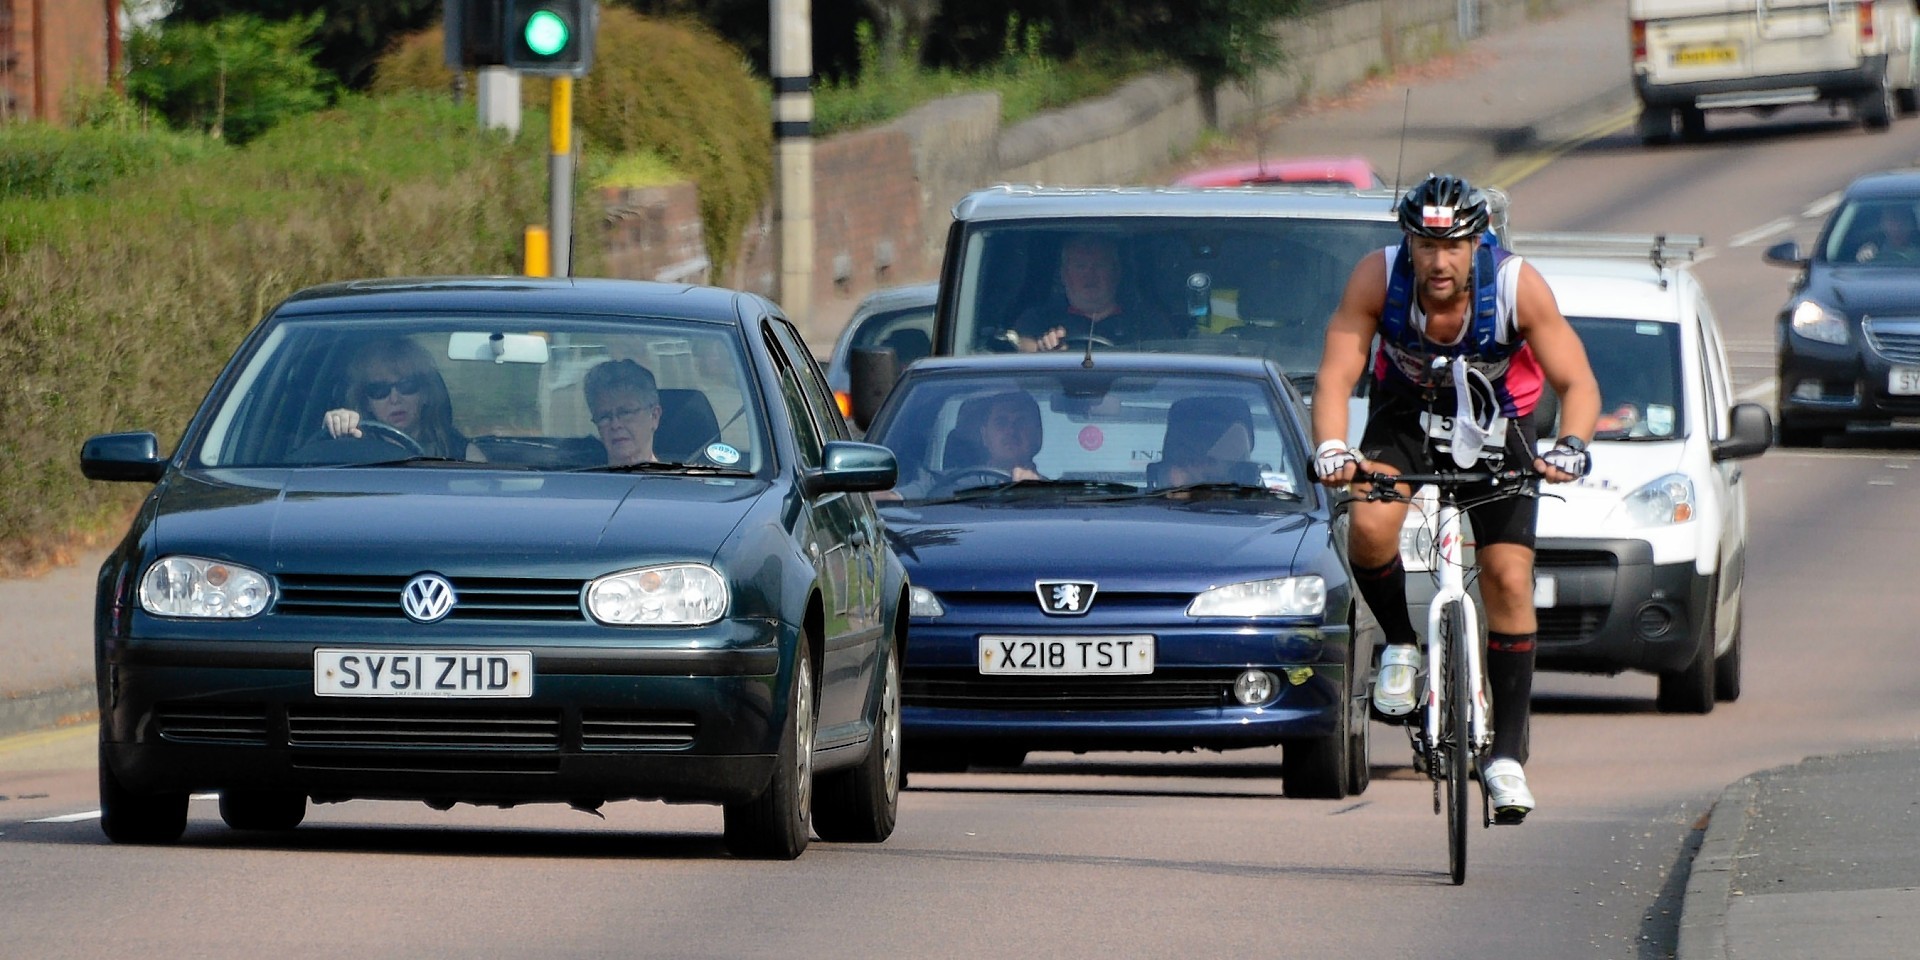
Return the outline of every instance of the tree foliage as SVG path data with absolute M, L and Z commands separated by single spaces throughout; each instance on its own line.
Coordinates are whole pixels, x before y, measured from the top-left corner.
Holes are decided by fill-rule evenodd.
M 251 15 L 270 22 L 301 20 L 317 14 L 319 18 L 313 37 L 317 50 L 313 61 L 351 89 L 363 89 L 370 80 L 373 64 L 393 41 L 441 19 L 444 0 L 176 0 L 165 21 L 169 25 L 204 24 L 236 15 Z
M 249 141 L 285 118 L 323 108 L 331 103 L 337 86 L 333 78 L 315 65 L 306 46 L 320 22 L 316 15 L 276 23 L 242 15 L 207 23 L 141 27 L 128 40 L 127 95 L 163 115 L 175 129 L 202 131 L 237 144 Z

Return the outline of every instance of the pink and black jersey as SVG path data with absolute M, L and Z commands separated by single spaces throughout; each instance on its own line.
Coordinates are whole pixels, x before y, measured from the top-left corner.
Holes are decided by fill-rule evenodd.
M 1489 234 L 1476 252 L 1470 285 L 1473 292 L 1472 316 L 1452 343 L 1439 343 L 1426 336 L 1427 317 L 1418 304 L 1410 255 L 1404 245 L 1387 246 L 1388 291 L 1379 326 L 1380 346 L 1374 362 L 1374 381 L 1382 392 L 1409 396 L 1447 411 L 1453 410 L 1453 390 L 1444 364 L 1435 372 L 1432 359 L 1462 357 L 1491 381 L 1505 417 L 1516 418 L 1531 413 L 1544 387 L 1544 376 L 1530 347 L 1521 339 L 1517 325 L 1516 300 L 1522 258 L 1497 246 Z

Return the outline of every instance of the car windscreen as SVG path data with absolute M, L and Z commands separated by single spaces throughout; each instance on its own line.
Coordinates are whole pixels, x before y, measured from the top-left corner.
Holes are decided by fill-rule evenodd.
M 900 465 L 900 481 L 892 493 L 911 502 L 990 494 L 1024 498 L 1099 498 L 1156 493 L 1179 487 L 1211 486 L 1230 495 L 1265 499 L 1293 497 L 1304 489 L 1301 442 L 1279 404 L 1286 402 L 1266 379 L 1103 371 L 1095 369 L 1066 372 L 907 377 L 867 440 L 890 447 Z
M 1570 321 L 1581 338 L 1601 391 L 1602 407 L 1595 434 L 1595 440 L 1647 439 L 1658 440 L 1678 439 L 1687 436 L 1679 336 L 1680 328 L 1677 324 L 1612 318 L 1572 317 Z
M 267 467 L 393 463 L 457 466 L 476 464 L 534 470 L 588 469 L 645 462 L 686 463 L 757 473 L 769 455 L 763 417 L 738 329 L 730 325 L 667 319 L 610 319 L 597 317 L 381 314 L 290 319 L 278 322 L 241 362 L 192 451 L 196 465 Z
M 1911 270 L 1920 264 L 1920 205 L 1914 198 L 1873 198 L 1848 202 L 1836 211 L 1825 235 L 1822 250 L 1823 258 L 1829 262 Z
M 1292 376 L 1312 375 L 1318 367 L 1326 327 L 1356 263 L 1367 253 L 1399 241 L 1395 222 L 1268 217 L 1228 218 L 1133 217 L 983 222 L 970 227 L 963 245 L 952 307 L 952 350 L 959 354 L 1012 351 L 1018 334 L 1042 331 L 1082 310 L 1070 299 L 1065 268 L 1075 247 L 1094 243 L 1111 252 L 1116 280 L 1113 298 L 1125 322 L 1100 321 L 1090 329 L 1115 328 L 1122 346 L 1144 351 L 1266 356 Z M 1068 349 L 1083 349 L 1083 342 L 1068 342 Z

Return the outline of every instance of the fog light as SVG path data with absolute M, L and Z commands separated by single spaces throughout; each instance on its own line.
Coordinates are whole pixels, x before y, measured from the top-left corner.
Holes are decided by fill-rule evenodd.
M 1251 706 L 1263 704 L 1270 701 L 1273 697 L 1276 689 L 1276 678 L 1266 672 L 1255 670 L 1246 670 L 1236 680 L 1234 686 L 1234 695 L 1237 702 L 1241 705 Z
M 1820 400 L 1824 393 L 1823 384 L 1817 380 L 1801 380 L 1794 388 L 1791 395 L 1797 399 L 1808 400 Z
M 1675 626 L 1676 616 L 1672 609 L 1660 603 L 1647 603 L 1640 608 L 1636 617 L 1636 628 L 1641 635 L 1649 639 L 1660 639 L 1671 633 Z

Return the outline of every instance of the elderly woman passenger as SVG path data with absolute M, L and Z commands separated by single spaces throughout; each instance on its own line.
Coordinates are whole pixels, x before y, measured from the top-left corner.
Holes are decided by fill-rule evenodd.
M 645 367 L 630 359 L 601 362 L 589 371 L 584 383 L 585 397 L 592 420 L 606 449 L 609 466 L 619 466 L 655 461 L 654 437 L 660 423 L 662 412 L 656 379 Z

